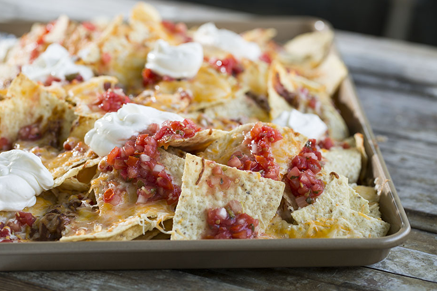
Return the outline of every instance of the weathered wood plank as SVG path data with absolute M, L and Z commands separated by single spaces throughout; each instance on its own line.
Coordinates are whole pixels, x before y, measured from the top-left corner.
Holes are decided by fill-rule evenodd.
M 42 291 L 51 290 L 44 288 L 40 287 L 9 277 L 5 276 L 4 275 L 0 273 L 0 291 L 22 290 L 37 291 Z
M 312 279 L 303 279 L 301 276 L 297 275 L 277 276 L 274 272 L 268 269 L 258 269 L 254 270 L 244 269 L 235 270 L 223 269 L 218 269 L 216 270 L 184 270 L 186 272 L 207 278 L 229 283 L 238 286 L 255 290 L 294 290 L 311 291 L 316 289 L 321 290 L 355 290 L 355 289 L 324 282 L 322 280 Z
M 437 49 L 422 45 L 412 45 L 404 42 L 344 32 L 337 32 L 336 38 L 339 50 L 351 71 L 361 72 L 377 76 L 384 76 L 389 79 L 406 81 L 412 83 L 436 86 L 437 82 Z
M 13 278 L 44 288 L 48 288 L 52 290 L 103 290 L 107 291 L 116 290 L 164 290 L 206 290 L 212 287 L 215 290 L 247 290 L 247 289 L 210 279 L 197 276 L 180 271 L 164 270 L 146 270 L 141 272 L 135 271 L 104 272 L 96 271 L 55 272 L 19 272 L 1 273 L 5 278 Z
M 437 288 L 437 284 L 430 282 L 362 267 L 355 267 L 353 268 L 287 268 L 265 269 L 255 269 L 235 270 L 231 269 L 203 270 L 187 270 L 187 272 L 201 276 L 208 276 L 208 278 L 218 278 L 222 280 L 231 280 L 234 284 L 246 286 L 256 283 L 255 289 L 262 289 L 263 287 L 268 290 L 269 285 L 271 290 L 282 286 L 298 290 L 308 282 L 313 280 L 321 282 L 320 288 L 315 287 L 316 290 L 324 290 L 325 284 L 331 284 L 339 288 L 358 290 L 411 290 L 413 285 L 415 290 L 432 290 Z M 295 276 L 299 278 L 297 282 L 292 281 Z M 292 284 L 298 284 L 297 286 Z
M 430 254 L 437 255 L 437 235 L 434 233 L 430 233 L 423 231 L 415 229 L 412 229 L 412 230 L 406 242 L 402 244 L 403 247 L 408 249 L 421 251 Z
M 375 134 L 387 136 L 387 141 L 378 143 L 400 197 L 405 208 L 436 215 L 437 211 L 437 194 L 435 190 L 437 186 L 437 158 L 434 153 L 437 146 L 437 103 L 436 99 L 420 98 L 400 92 L 387 91 L 369 87 L 361 86 L 356 89 Z
M 426 231 L 432 233 L 437 234 L 437 214 L 430 213 L 426 213 L 409 209 L 406 209 L 406 213 L 410 222 L 412 228 L 414 228 Z
M 437 255 L 429 254 L 424 252 L 401 247 L 397 247 L 392 249 L 386 259 L 378 263 L 368 266 L 368 268 L 384 271 L 396 274 L 415 278 L 435 283 L 437 283 Z

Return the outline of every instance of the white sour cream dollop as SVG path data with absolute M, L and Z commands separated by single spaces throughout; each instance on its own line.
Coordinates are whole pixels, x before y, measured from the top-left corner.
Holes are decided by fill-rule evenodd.
M 85 66 L 80 65 L 76 65 L 67 50 L 62 46 L 56 43 L 49 46 L 44 53 L 41 54 L 32 64 L 23 66 L 22 71 L 27 77 L 35 81 L 45 82 L 50 75 L 64 81 L 66 80 L 65 76 L 78 73 L 82 76 L 84 80 L 90 80 L 94 75 L 91 69 Z
M 219 48 L 232 54 L 238 59 L 246 58 L 252 60 L 258 60 L 262 53 L 259 45 L 253 42 L 248 42 L 242 37 L 238 34 L 232 31 L 224 29 L 219 29 L 212 23 L 206 23 L 199 27 L 197 31 L 194 34 L 194 40 L 206 46 L 211 46 Z
M 129 103 L 131 104 L 126 104 L 116 112 L 108 113 L 94 123 L 94 127 L 85 136 L 85 142 L 94 152 L 100 156 L 107 156 L 115 146 L 120 147 L 131 137 L 147 129 L 149 125 L 155 123 L 161 126 L 166 120 L 177 121 L 183 121 L 185 118 L 173 113 L 160 111 L 151 107 Z
M 327 125 L 321 120 L 319 116 L 309 113 L 303 113 L 297 110 L 293 109 L 288 112 L 286 111 L 282 112 L 272 123 L 282 126 L 286 126 L 290 127 L 295 131 L 300 133 L 311 139 L 319 139 L 325 134 L 328 129 Z
M 173 78 L 191 78 L 195 76 L 202 65 L 203 59 L 203 47 L 198 43 L 193 42 L 172 46 L 163 40 L 158 40 L 155 44 L 154 49 L 148 54 L 147 59 L 146 67 L 159 74 L 169 76 Z
M 27 207 L 33 206 L 36 202 L 36 196 L 45 190 L 48 190 L 53 187 L 54 183 L 53 177 L 46 167 L 42 163 L 40 159 L 34 154 L 20 150 L 11 150 L 0 154 L 0 211 L 20 211 Z

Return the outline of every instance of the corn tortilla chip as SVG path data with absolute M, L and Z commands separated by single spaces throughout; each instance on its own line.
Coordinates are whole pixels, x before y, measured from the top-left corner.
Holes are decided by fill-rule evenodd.
M 212 168 L 219 164 L 188 154 L 185 160 L 185 169 L 183 177 L 182 191 L 174 219 L 173 231 L 171 240 L 186 240 L 201 239 L 203 234 L 207 227 L 206 216 L 206 210 L 212 208 L 223 207 L 232 200 L 236 200 L 240 202 L 243 208 L 243 212 L 259 220 L 260 230 L 264 231 L 273 217 L 279 205 L 284 187 L 284 183 L 263 178 L 258 173 L 246 172 L 225 166 L 219 165 L 223 170 L 226 176 L 234 180 L 231 185 L 224 193 L 219 187 L 212 188 L 208 185 L 207 180 L 212 174 Z

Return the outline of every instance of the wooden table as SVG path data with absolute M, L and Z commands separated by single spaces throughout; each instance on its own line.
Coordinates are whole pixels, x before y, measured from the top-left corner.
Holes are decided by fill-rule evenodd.
M 316 290 L 437 290 L 437 92 L 437 49 L 337 31 L 337 45 L 355 81 L 358 93 L 378 140 L 379 145 L 413 228 L 409 239 L 401 246 L 394 248 L 384 261 L 370 266 L 349 268 L 287 268 L 265 269 L 164 270 L 126 271 L 77 271 L 55 272 L 0 272 L 0 290 L 160 290 L 164 289 L 185 290 Z M 201 19 L 204 11 L 213 11 L 215 16 L 229 18 L 229 14 L 206 8 L 183 5 L 187 12 L 197 10 Z M 1 8 L 17 5 L 15 1 L 0 0 Z M 169 11 L 177 10 L 179 4 L 171 3 L 172 7 Z

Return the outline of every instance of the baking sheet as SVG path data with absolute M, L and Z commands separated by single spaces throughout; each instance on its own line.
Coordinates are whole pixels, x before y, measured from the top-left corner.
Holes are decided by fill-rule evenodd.
M 372 264 L 382 260 L 388 255 L 390 249 L 405 241 L 410 230 L 410 226 L 378 147 L 374 136 L 355 91 L 351 77 L 344 80 L 334 98 L 337 106 L 347 123 L 351 133 L 359 132 L 364 134 L 366 151 L 369 157 L 367 179 L 372 180 L 378 177 L 383 181 L 388 180 L 383 186 L 380 201 L 380 207 L 383 219 L 392 225 L 386 237 L 366 239 L 299 239 L 265 240 L 213 240 L 191 241 L 171 241 L 165 240 L 118 242 L 74 242 L 70 243 L 50 242 L 37 242 L 10 244 L 0 244 L 0 270 L 73 270 L 96 269 L 147 269 L 170 268 L 232 268 L 285 267 L 336 266 L 355 266 Z M 299 34 L 316 30 L 330 29 L 330 25 L 319 19 L 303 17 L 268 19 L 262 18 L 247 22 L 216 22 L 217 26 L 230 29 L 239 32 L 255 28 L 276 28 L 278 32 L 277 41 L 282 42 L 290 39 Z M 30 29 L 31 23 L 17 23 L 13 24 L 0 24 L 0 31 L 20 35 Z M 189 26 L 201 24 L 193 22 Z

